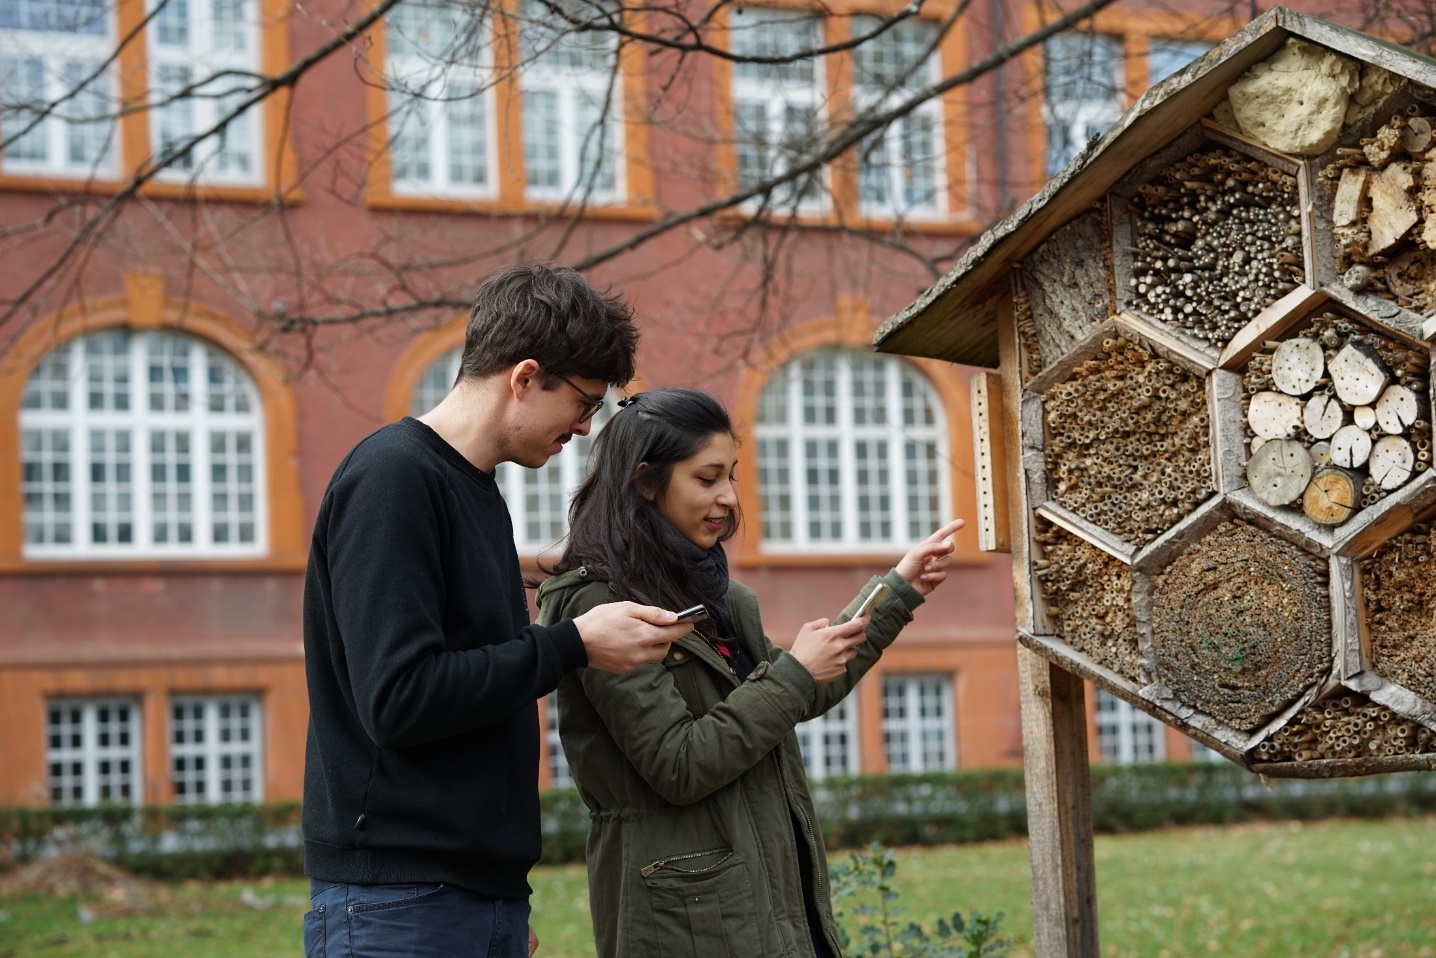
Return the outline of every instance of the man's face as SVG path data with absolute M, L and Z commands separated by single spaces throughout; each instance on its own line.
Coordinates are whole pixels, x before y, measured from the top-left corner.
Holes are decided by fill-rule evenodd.
M 525 391 L 521 408 L 522 420 L 514 431 L 514 443 L 509 455 L 513 462 L 531 468 L 540 468 L 576 435 L 588 435 L 592 424 L 591 420 L 580 421 L 591 407 L 590 399 L 602 398 L 608 386 L 604 381 L 568 375 L 571 384 L 558 379 L 552 388 L 543 388 L 543 377 L 540 372 L 534 378 L 532 387 Z

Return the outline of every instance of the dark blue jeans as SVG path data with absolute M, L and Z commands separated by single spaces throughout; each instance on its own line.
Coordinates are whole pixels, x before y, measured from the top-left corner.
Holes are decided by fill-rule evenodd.
M 304 916 L 303 941 L 305 958 L 517 958 L 527 957 L 529 906 L 527 899 L 492 899 L 451 885 L 418 883 L 378 885 L 335 884 L 316 880 L 311 883 L 311 910 Z

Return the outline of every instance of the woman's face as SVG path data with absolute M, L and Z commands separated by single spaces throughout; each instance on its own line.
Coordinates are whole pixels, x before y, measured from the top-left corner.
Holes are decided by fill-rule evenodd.
M 735 441 L 729 433 L 716 434 L 694 455 L 675 464 L 666 488 L 654 500 L 655 509 L 692 543 L 706 549 L 712 547 L 724 532 L 737 505 L 737 495 L 735 471 L 737 462 Z

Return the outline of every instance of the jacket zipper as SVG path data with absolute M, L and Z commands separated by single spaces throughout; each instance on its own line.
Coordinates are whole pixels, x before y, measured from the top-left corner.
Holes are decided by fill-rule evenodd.
M 687 869 L 677 869 L 689 874 L 701 874 L 715 869 L 723 864 L 732 857 L 734 850 L 730 845 L 718 848 L 672 856 L 656 860 L 645 866 L 640 871 L 641 876 L 645 878 L 664 868 L 671 866 L 675 863 L 726 853 L 719 861 L 705 868 L 691 870 Z
M 842 958 L 842 950 L 828 926 L 832 920 L 822 909 L 822 894 L 825 877 L 822 869 L 819 865 L 820 859 L 817 851 L 815 834 L 811 820 L 802 804 L 792 792 L 790 781 L 782 762 L 781 746 L 779 752 L 775 753 L 780 777 L 788 800 L 801 814 L 810 848 L 809 852 L 815 879 L 815 908 L 819 913 L 819 918 L 823 925 L 824 934 L 835 956 Z

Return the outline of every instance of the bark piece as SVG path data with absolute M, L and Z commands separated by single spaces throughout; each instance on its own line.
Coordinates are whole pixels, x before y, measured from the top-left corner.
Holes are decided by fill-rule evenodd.
M 1281 343 L 1276 349 L 1272 358 L 1271 373 L 1273 382 L 1282 392 L 1292 396 L 1301 396 L 1311 391 L 1322 376 L 1325 366 L 1324 356 L 1320 345 L 1311 339 L 1296 338 Z
M 1409 480 L 1413 472 L 1415 458 L 1412 446 L 1405 438 L 1398 436 L 1384 436 L 1376 442 L 1371 451 L 1369 469 L 1372 479 L 1384 490 L 1388 491 L 1398 488 Z
M 1351 472 L 1335 467 L 1328 466 L 1317 470 L 1303 495 L 1302 506 L 1306 515 L 1321 525 L 1335 526 L 1345 522 L 1355 511 L 1360 500 L 1361 480 Z
M 1376 420 L 1382 431 L 1390 435 L 1397 435 L 1413 425 L 1419 415 L 1419 404 L 1416 394 L 1405 386 L 1394 384 L 1386 388 L 1378 399 L 1374 408 Z
M 1287 438 L 1295 434 L 1302 421 L 1302 406 L 1299 400 L 1292 396 L 1270 391 L 1263 391 L 1252 396 L 1248 410 L 1248 422 L 1256 436 L 1267 439 Z
M 1280 506 L 1292 502 L 1302 496 L 1312 477 L 1312 463 L 1310 455 L 1301 443 L 1288 439 L 1272 439 L 1264 444 L 1250 459 L 1247 470 L 1247 483 L 1253 494 L 1269 505 Z
M 1420 238 L 1424 246 L 1429 249 L 1436 248 L 1436 156 L 1428 155 L 1422 167 L 1423 188 L 1421 192 L 1421 201 L 1423 212 L 1423 222 Z
M 1352 406 L 1371 405 L 1390 381 L 1391 373 L 1374 349 L 1363 343 L 1353 343 L 1346 344 L 1331 361 L 1329 366 L 1334 388 L 1338 398 Z
M 1345 412 L 1339 401 L 1323 392 L 1307 401 L 1303 411 L 1303 425 L 1307 433 L 1316 439 L 1328 439 L 1344 424 Z
M 1366 431 L 1354 425 L 1347 425 L 1338 430 L 1331 439 L 1331 460 L 1334 465 L 1344 468 L 1358 468 L 1366 463 L 1372 448 L 1371 437 Z
M 1361 213 L 1362 205 L 1367 196 L 1371 173 L 1367 166 L 1343 169 L 1334 201 L 1333 226 L 1348 226 L 1356 223 Z
M 1417 205 L 1413 193 L 1415 182 L 1411 166 L 1408 162 L 1396 162 L 1371 178 L 1369 189 L 1370 211 L 1367 221 L 1370 233 L 1367 252 L 1372 256 L 1384 254 L 1402 240 L 1418 219 Z

